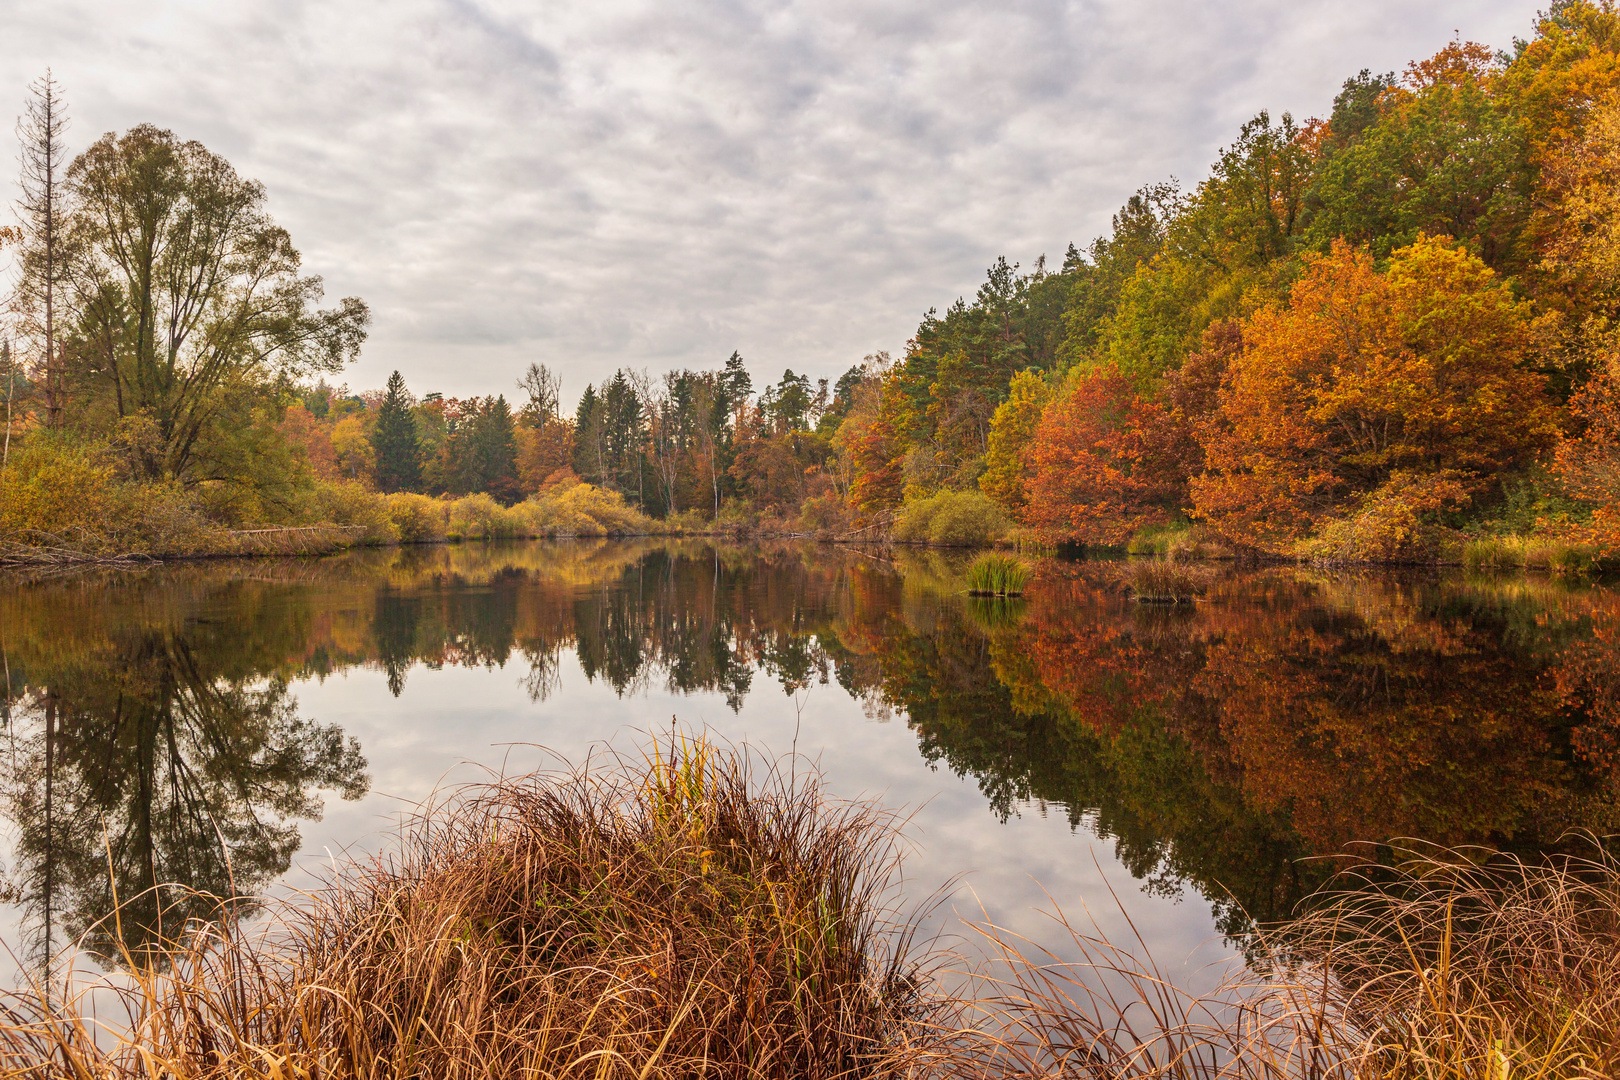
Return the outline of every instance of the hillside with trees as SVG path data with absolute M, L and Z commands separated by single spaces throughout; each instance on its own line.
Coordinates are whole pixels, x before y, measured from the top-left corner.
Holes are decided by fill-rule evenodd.
M 1504 52 L 1460 39 L 1397 74 L 1356 73 L 1313 120 L 1259 111 L 1194 186 L 1152 182 L 1126 200 L 1107 235 L 1027 269 L 998 258 L 973 296 L 928 312 L 898 358 L 874 352 L 833 380 L 793 372 L 758 387 L 740 354 L 710 368 L 652 374 L 630 365 L 564 399 L 565 362 L 533 363 L 472 399 L 412 392 L 396 371 L 382 391 L 353 393 L 338 380 L 365 340 L 369 312 L 357 298 L 321 308 L 321 286 L 266 210 L 266 191 L 200 145 L 148 125 L 104 136 L 69 161 L 60 90 L 47 78 L 36 85 L 22 126 L 25 200 L 5 240 L 17 282 L 0 374 L 6 420 L 0 535 L 160 552 L 210 549 L 225 534 L 329 524 L 371 541 L 579 530 L 739 529 L 979 543 L 1016 532 L 1050 542 L 1333 559 L 1565 563 L 1620 553 L 1620 18 L 1610 0 L 1565 0 Z

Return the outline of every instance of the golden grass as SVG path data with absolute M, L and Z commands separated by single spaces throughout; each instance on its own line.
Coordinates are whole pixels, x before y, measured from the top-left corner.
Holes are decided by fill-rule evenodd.
M 639 755 L 604 757 L 585 770 L 507 780 L 466 790 L 415 820 L 397 857 L 341 868 L 327 888 L 253 931 L 233 923 L 230 910 L 170 942 L 161 964 L 125 954 L 131 976 L 109 978 L 130 1019 L 102 1030 L 87 1020 L 89 985 L 61 985 L 0 997 L 0 1076 L 101 1078 L 714 1077 L 1085 1077 L 1094 1080 L 1494 1080 L 1620 1076 L 1620 868 L 1597 844 L 1591 856 L 1524 863 L 1495 854 L 1401 851 L 1398 865 L 1347 872 L 1291 924 L 1257 931 L 1248 955 L 1212 993 L 1192 994 L 1157 967 L 1139 933 L 1123 943 L 1054 913 L 1061 947 L 1049 950 L 987 922 L 970 926 L 984 948 L 947 982 L 941 959 L 913 949 L 910 924 L 891 915 L 898 870 L 895 817 L 870 805 L 831 802 L 815 777 L 706 740 L 674 736 Z
M 801 780 L 700 739 L 653 745 L 648 758 L 556 776 L 542 775 L 471 789 L 417 822 L 399 859 L 351 868 L 307 903 L 288 909 L 272 930 L 252 936 L 226 918 L 171 943 L 172 961 L 158 970 L 125 955 L 137 976 L 123 993 L 132 1021 L 100 1044 L 69 1002 L 40 992 L 10 1000 L 0 1029 L 0 1075 L 114 1077 L 459 1077 L 846 1076 L 869 1072 L 919 1018 L 916 982 L 906 968 L 907 930 L 888 920 L 894 835 L 889 815 L 870 806 L 830 803 L 813 777 Z
M 1579 574 L 1595 569 L 1598 554 L 1593 547 L 1554 538 L 1529 537 L 1515 534 L 1498 537 L 1485 537 L 1467 541 L 1462 548 L 1462 563 L 1470 569 L 1542 569 L 1557 574 Z
M 1142 603 L 1192 603 L 1206 591 L 1206 575 L 1193 567 L 1174 559 L 1142 558 L 1131 560 L 1126 567 L 1126 584 L 1133 598 Z

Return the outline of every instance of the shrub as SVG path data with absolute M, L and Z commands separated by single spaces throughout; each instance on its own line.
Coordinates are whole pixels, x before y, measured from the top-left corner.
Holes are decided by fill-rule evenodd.
M 45 542 L 99 555 L 138 553 L 150 555 L 199 554 L 223 550 L 223 531 L 204 514 L 195 492 L 173 481 L 137 482 L 120 478 L 117 458 L 103 446 L 37 430 L 13 447 L 8 466 L 0 477 L 0 535 L 22 543 Z
M 851 526 L 851 516 L 846 502 L 834 492 L 807 499 L 802 505 L 797 524 L 799 531 L 819 533 L 838 533 L 847 532 Z
M 114 464 L 102 448 L 35 431 L 19 444 L 14 442 L 8 466 L 0 477 L 0 534 L 36 530 L 63 536 L 76 530 L 100 536 L 120 523 L 122 515 Z
M 398 533 L 401 543 L 426 543 L 445 540 L 448 509 L 442 501 L 425 495 L 401 492 L 386 496 L 387 512 Z
M 626 502 L 620 494 L 585 483 L 575 483 L 542 493 L 513 508 L 525 522 L 530 536 L 594 536 L 645 535 L 657 531 L 656 523 Z
M 330 524 L 344 527 L 352 533 L 351 543 L 359 545 L 393 544 L 399 540 L 399 531 L 392 519 L 387 498 L 354 481 L 333 481 L 319 480 L 309 491 L 302 515 L 305 524 Z
M 669 515 L 657 524 L 661 531 L 675 535 L 706 533 L 711 528 L 708 520 L 698 511 L 690 509 Z
M 487 493 L 476 493 L 455 500 L 449 504 L 447 516 L 447 536 L 452 539 L 473 539 L 486 540 L 517 535 L 521 532 L 522 516 L 503 507 Z
M 1300 553 L 1315 558 L 1348 562 L 1372 561 L 1377 562 L 1430 561 L 1440 557 L 1455 543 L 1454 535 L 1434 520 L 1436 513 L 1468 504 L 1469 492 L 1456 477 L 1446 474 L 1423 475 L 1398 472 L 1377 489 L 1364 495 L 1356 512 L 1327 522 L 1315 537 L 1300 543 Z
M 906 504 L 895 525 L 895 539 L 904 543 L 927 543 L 942 546 L 986 546 L 1005 535 L 1011 525 L 1000 507 L 980 491 L 954 492 L 946 491 Z

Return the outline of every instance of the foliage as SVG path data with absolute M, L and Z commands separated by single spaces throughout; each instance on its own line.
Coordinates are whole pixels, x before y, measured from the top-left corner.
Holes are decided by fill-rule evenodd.
M 401 543 L 429 543 L 447 539 L 447 505 L 439 500 L 415 493 L 397 492 L 386 498 L 387 512 Z
M 946 491 L 906 504 L 895 524 L 893 537 L 903 543 L 926 543 L 945 546 L 983 547 L 1004 536 L 1010 524 L 1000 508 L 979 491 L 956 492 Z
M 416 490 L 421 481 L 421 448 L 415 420 L 410 410 L 413 403 L 401 374 L 396 369 L 389 378 L 384 397 L 377 411 L 370 439 L 374 454 L 377 488 L 386 493 Z
M 1373 493 L 1395 518 L 1461 504 L 1491 490 L 1500 471 L 1523 463 L 1550 443 L 1556 429 L 1541 378 L 1520 365 L 1529 339 L 1521 306 L 1478 258 L 1441 240 L 1424 238 L 1393 255 L 1388 275 L 1376 273 L 1371 257 L 1338 243 L 1329 256 L 1311 256 L 1285 307 L 1265 308 L 1243 323 L 1244 350 L 1234 358 L 1220 392 L 1221 409 L 1230 428 L 1214 432 L 1205 445 L 1208 473 L 1191 481 L 1195 510 L 1236 543 L 1279 552 Z
M 985 457 L 985 471 L 978 481 L 981 490 L 1012 516 L 1018 517 L 1027 503 L 1026 487 L 1031 474 L 1028 462 L 1028 452 L 1043 412 L 1053 395 L 1047 380 L 1033 370 L 1017 373 L 1009 383 L 1006 400 L 999 405 L 992 416 Z
M 1105 545 L 1121 545 L 1137 529 L 1168 521 L 1175 510 L 1179 489 L 1172 472 L 1154 451 L 1148 431 L 1162 422 L 1160 407 L 1136 397 L 1127 378 L 1111 367 L 1073 377 L 1068 388 L 1043 413 L 1029 452 L 1035 474 L 1029 485 L 1029 502 L 1022 520 L 1053 537 Z

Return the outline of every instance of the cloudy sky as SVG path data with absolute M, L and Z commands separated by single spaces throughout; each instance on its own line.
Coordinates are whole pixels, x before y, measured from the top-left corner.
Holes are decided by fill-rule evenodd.
M 1500 48 L 1529 33 L 1540 0 L 1006 0 L 966 3 L 955 0 L 683 0 L 679 2 L 464 0 L 306 2 L 0 0 L 0 110 L 20 110 L 28 81 L 52 67 L 70 100 L 72 148 L 144 120 L 200 140 L 267 185 L 272 209 L 333 297 L 358 294 L 372 305 L 375 327 L 350 385 L 377 386 L 398 366 L 414 390 L 466 394 L 506 390 L 530 359 L 562 369 L 567 399 L 617 367 L 714 366 L 738 348 L 757 375 L 834 375 L 873 350 L 899 351 L 924 311 L 972 290 L 998 254 L 1026 264 L 1091 239 L 1132 189 L 1172 175 L 1195 184 L 1218 149 L 1258 109 L 1321 115 L 1344 77 L 1362 68 L 1396 70 L 1460 35 Z

